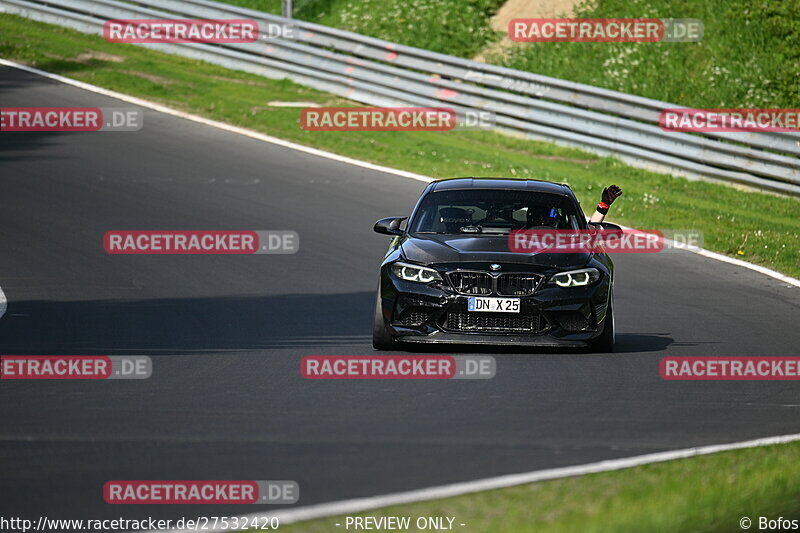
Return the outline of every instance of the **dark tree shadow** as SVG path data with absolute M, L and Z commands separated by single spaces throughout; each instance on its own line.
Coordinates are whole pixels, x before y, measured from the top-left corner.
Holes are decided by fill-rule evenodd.
M 371 328 L 374 293 L 368 291 L 340 294 L 304 294 L 191 298 L 65 301 L 36 300 L 10 302 L 6 316 L 0 319 L 0 354 L 116 354 L 131 353 L 157 355 L 287 348 L 320 348 L 342 346 L 356 346 L 365 353 L 393 353 L 373 351 L 371 347 Z M 405 344 L 401 350 L 417 353 L 575 354 L 588 351 L 576 348 L 435 344 Z M 614 354 L 665 351 L 675 341 L 665 333 L 649 334 L 619 334 Z

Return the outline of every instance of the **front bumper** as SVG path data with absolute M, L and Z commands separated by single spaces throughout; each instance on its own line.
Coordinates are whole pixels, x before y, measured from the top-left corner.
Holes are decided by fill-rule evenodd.
M 399 279 L 384 267 L 381 277 L 381 302 L 384 320 L 393 336 L 400 342 L 417 343 L 446 343 L 488 345 L 514 345 L 548 347 L 585 347 L 602 333 L 610 291 L 610 276 L 603 270 L 600 280 L 591 286 L 566 288 L 541 284 L 532 295 L 520 297 L 520 313 L 499 313 L 471 312 L 467 310 L 468 295 L 458 293 L 445 275 L 443 283 L 422 284 Z M 504 273 L 516 272 L 505 268 Z M 541 273 L 548 277 L 552 272 Z M 498 297 L 497 293 L 486 296 Z

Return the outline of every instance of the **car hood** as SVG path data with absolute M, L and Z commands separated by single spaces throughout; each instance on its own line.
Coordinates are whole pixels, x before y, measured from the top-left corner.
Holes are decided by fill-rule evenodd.
M 568 253 L 548 253 L 546 248 L 537 251 L 522 253 L 509 251 L 508 235 L 429 235 L 415 234 L 406 236 L 401 244 L 402 251 L 407 260 L 422 264 L 464 262 L 474 262 L 515 263 L 556 267 L 580 267 L 585 265 L 592 254 L 588 252 Z

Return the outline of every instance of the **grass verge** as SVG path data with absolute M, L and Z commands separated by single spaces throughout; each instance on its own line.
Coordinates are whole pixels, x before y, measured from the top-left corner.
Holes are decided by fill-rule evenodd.
M 758 531 L 759 517 L 800 519 L 800 479 L 797 475 L 797 465 L 800 460 L 800 443 L 792 443 L 715 454 L 615 471 L 525 485 L 421 503 L 411 504 L 354 514 L 349 516 L 388 516 L 411 517 L 411 524 L 419 517 L 454 517 L 454 531 L 470 532 L 515 533 L 527 532 L 548 533 L 728 533 L 740 531 L 740 519 L 747 516 L 752 522 L 751 531 Z M 280 530 L 288 533 L 327 533 L 344 530 L 345 516 L 339 516 L 291 525 L 282 525 Z M 409 532 L 424 531 L 412 526 Z
M 395 42 L 461 57 L 471 57 L 487 45 L 499 39 L 501 35 L 490 27 L 489 20 L 505 0 L 298 0 L 294 2 L 293 15 L 298 19 L 343 29 Z M 276 14 L 281 14 L 280 0 L 222 0 L 222 2 Z
M 588 210 L 599 200 L 602 187 L 615 181 L 625 189 L 625 194 L 614 206 L 610 218 L 622 224 L 643 229 L 691 229 L 704 231 L 706 248 L 779 270 L 794 276 L 800 276 L 800 200 L 742 191 L 714 183 L 694 182 L 627 166 L 612 158 L 603 158 L 578 150 L 486 132 L 308 132 L 299 127 L 299 108 L 271 107 L 269 101 L 303 101 L 335 106 L 352 105 L 345 100 L 285 81 L 276 81 L 130 45 L 106 43 L 103 38 L 10 15 L 0 15 L 0 56 L 45 70 L 164 104 L 171 107 L 367 161 L 437 177 L 464 176 L 500 176 L 543 179 L 569 183 Z M 31 106 L 48 104 L 31 100 Z
M 705 30 L 703 41 L 695 43 L 523 43 L 512 48 L 508 58 L 488 58 L 510 67 L 693 107 L 724 108 L 795 108 L 800 100 L 800 89 L 797 80 L 800 75 L 800 0 L 760 0 L 757 4 L 749 0 L 650 0 L 643 2 L 624 0 L 600 0 L 596 2 L 584 1 L 575 16 L 579 18 L 637 18 L 697 18 L 703 21 Z

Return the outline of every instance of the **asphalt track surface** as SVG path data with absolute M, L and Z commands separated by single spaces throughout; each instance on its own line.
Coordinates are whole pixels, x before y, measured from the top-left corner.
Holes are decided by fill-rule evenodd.
M 139 354 L 153 357 L 153 377 L 145 381 L 0 381 L 0 516 L 67 518 L 166 517 L 250 513 L 267 507 L 110 506 L 102 502 L 102 483 L 114 479 L 290 479 L 299 481 L 303 505 L 693 446 L 800 432 L 800 385 L 790 382 L 669 382 L 660 380 L 657 362 L 665 355 L 798 356 L 800 292 L 764 275 L 688 253 L 617 256 L 616 297 L 618 352 L 609 355 L 496 353 L 497 375 L 493 380 L 427 381 L 308 381 L 299 376 L 299 360 L 307 354 L 371 355 L 370 332 L 378 265 L 389 240 L 370 231 L 376 218 L 408 213 L 424 183 L 348 165 L 146 110 L 144 127 L 139 133 L 0 133 L 0 285 L 8 298 L 8 311 L 0 321 L 0 354 Z M 301 235 L 300 251 L 294 255 L 218 256 L 108 256 L 102 248 L 102 234 L 111 229 L 289 229 Z M 124 103 L 9 68 L 0 68 L 0 106 L 128 106 Z

